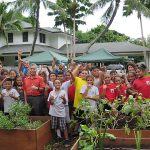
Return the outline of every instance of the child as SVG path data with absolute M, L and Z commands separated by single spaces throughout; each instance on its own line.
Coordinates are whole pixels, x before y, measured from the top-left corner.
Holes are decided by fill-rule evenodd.
M 127 85 L 127 95 L 133 95 L 135 98 L 137 94 L 137 92 L 133 87 L 133 83 L 136 78 L 136 72 L 132 71 L 129 71 L 127 75 L 128 82 Z
M 16 85 L 17 71 L 13 69 L 12 68 L 9 72 L 9 77 L 12 81 L 12 86 L 15 87 Z
M 86 77 L 87 85 L 83 85 L 80 92 L 86 100 L 87 98 L 88 100 L 88 102 L 90 103 L 91 109 L 89 110 L 93 111 L 98 109 L 97 108 L 96 101 L 99 100 L 99 92 L 97 87 L 93 85 L 94 83 L 94 77 L 91 75 L 87 75 Z
M 115 84 L 111 82 L 111 78 L 109 74 L 107 73 L 105 73 L 104 76 L 104 84 L 100 86 L 99 92 L 101 97 L 102 98 L 106 98 L 109 102 L 113 103 L 116 98 L 117 98 L 116 92 L 115 88 L 116 90 L 116 85 Z
M 116 91 L 119 99 L 120 98 L 126 100 L 127 97 L 126 92 L 127 88 L 125 84 L 122 84 L 122 80 L 120 76 L 116 76 L 114 79 L 116 86 Z
M 110 71 L 111 82 L 112 80 L 114 84 L 115 75 L 116 76 L 117 75 L 117 71 L 115 70 L 114 70 Z
M 69 146 L 68 139 L 68 133 L 66 125 L 66 121 L 65 116 L 66 116 L 65 109 L 65 105 L 69 104 L 68 103 L 67 95 L 65 91 L 63 90 L 61 90 L 61 83 L 57 78 L 54 82 L 54 86 L 55 88 L 54 90 L 50 92 L 48 99 L 48 101 L 51 101 L 51 107 L 50 105 L 49 115 L 51 115 L 51 122 L 52 130 L 53 128 L 56 132 L 56 129 L 59 129 L 64 132 L 65 143 L 65 147 L 68 147 Z
M 11 105 L 15 100 L 19 100 L 19 94 L 16 90 L 12 88 L 12 80 L 9 78 L 7 78 L 5 82 L 5 88 L 7 89 L 3 89 L 2 92 L 2 98 L 4 102 L 4 112 L 6 115 L 9 114 L 9 109 Z
M 24 97 L 24 93 L 23 86 L 22 77 L 20 76 L 19 75 L 16 79 L 16 87 L 15 87 L 20 96 L 20 100 L 24 102 L 25 102 Z
M 146 66 L 143 64 L 142 64 L 137 68 L 136 72 L 137 76 L 137 80 L 136 78 L 133 83 L 133 87 L 136 91 L 137 90 L 139 96 L 140 94 L 143 98 L 147 99 L 150 98 L 150 91 L 149 93 L 150 89 L 150 77 L 148 76 L 144 76 L 146 70 Z

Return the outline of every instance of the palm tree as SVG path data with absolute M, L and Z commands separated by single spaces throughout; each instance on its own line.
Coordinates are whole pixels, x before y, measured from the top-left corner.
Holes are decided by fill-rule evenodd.
M 45 8 L 45 10 L 48 6 L 53 4 L 53 2 L 51 2 L 48 0 L 16 0 L 13 2 L 15 7 L 18 11 L 20 10 L 22 12 L 29 12 L 29 15 L 33 17 L 35 17 L 36 21 L 35 26 L 34 37 L 32 47 L 30 54 L 31 55 L 33 55 L 36 42 L 38 34 L 39 22 L 39 18 L 40 6 L 41 2 Z
M 21 21 L 20 21 L 22 17 L 23 16 L 19 13 L 11 9 L 7 9 L 9 8 L 11 3 L 9 3 L 1 2 L 0 5 L 0 36 L 5 38 L 7 44 L 8 44 L 7 37 L 6 31 L 7 32 L 9 30 L 22 30 L 21 23 Z
M 56 2 L 56 6 L 51 7 L 51 8 L 53 11 L 54 12 L 49 12 L 48 15 L 54 15 L 55 17 L 55 26 L 58 26 L 63 25 L 64 29 L 64 33 L 66 29 L 66 28 L 71 30 L 73 34 L 73 45 L 71 50 L 73 53 L 73 55 L 71 51 L 71 59 L 73 57 L 75 57 L 75 42 L 76 40 L 75 33 L 78 29 L 78 25 L 83 24 L 87 23 L 86 22 L 81 20 L 81 19 L 85 14 L 85 13 L 87 10 L 91 5 L 92 4 L 88 1 L 90 0 L 65 0 L 67 1 L 61 0 L 57 0 Z M 60 10 L 63 9 L 64 11 Z
M 75 58 L 76 52 L 75 48 L 76 40 L 76 36 L 75 34 L 78 29 L 78 25 L 82 24 L 82 25 L 86 24 L 86 22 L 81 20 L 82 17 L 84 17 L 86 12 L 88 12 L 88 14 L 90 14 L 93 12 L 89 11 L 88 11 L 90 6 L 92 5 L 90 1 L 88 0 L 71 0 L 68 6 L 68 11 L 67 11 L 70 16 L 72 24 L 73 37 L 72 54 L 72 58 Z
M 149 2 L 146 0 L 135 0 L 129 1 L 131 0 L 126 0 L 124 4 L 123 13 L 123 15 L 127 17 L 128 16 L 130 16 L 133 12 L 133 11 L 137 12 L 137 17 L 140 21 L 141 33 L 142 40 L 143 42 L 143 46 L 146 46 L 146 44 L 143 32 L 142 16 L 142 15 L 146 17 L 150 18 L 150 9 L 149 11 L 150 2 Z M 146 52 L 147 51 L 142 52 L 144 53 L 144 61 L 147 66 Z
M 99 33 L 95 39 L 90 42 L 88 46 L 88 50 L 86 52 L 87 54 L 90 48 L 99 38 L 105 34 L 112 23 L 117 13 L 119 7 L 120 1 L 121 0 L 98 0 L 90 7 L 90 11 L 91 9 L 92 11 L 99 8 L 100 6 L 100 8 L 104 8 L 105 6 L 109 4 L 109 6 L 106 11 L 103 15 L 102 18 L 105 24 L 106 25 L 104 30 L 100 33 Z

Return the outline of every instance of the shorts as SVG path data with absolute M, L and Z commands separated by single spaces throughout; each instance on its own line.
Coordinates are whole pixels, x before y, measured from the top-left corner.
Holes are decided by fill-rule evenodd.
M 64 117 L 59 117 L 51 116 L 51 123 L 52 129 L 60 129 L 62 131 L 66 129 L 66 118 Z

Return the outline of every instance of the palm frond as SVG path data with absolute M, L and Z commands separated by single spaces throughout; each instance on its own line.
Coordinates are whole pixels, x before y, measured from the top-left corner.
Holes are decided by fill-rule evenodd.
M 126 0 L 126 4 L 128 4 L 132 9 L 132 10 L 136 11 L 141 14 L 142 14 L 146 17 L 150 17 L 150 9 L 149 9 L 142 3 L 140 2 L 142 1 L 136 0 Z
M 89 10 L 93 11 L 97 9 L 102 8 L 106 6 L 106 4 L 109 4 L 107 3 L 113 1 L 111 0 L 98 0 L 94 3 L 93 3 L 89 9 Z

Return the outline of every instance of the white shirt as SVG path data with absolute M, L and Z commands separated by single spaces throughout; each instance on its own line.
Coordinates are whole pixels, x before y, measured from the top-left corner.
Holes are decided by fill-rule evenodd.
M 54 99 L 54 104 L 52 105 L 50 105 L 49 113 L 51 116 L 60 117 L 65 117 L 66 116 L 65 109 L 65 105 L 68 104 L 68 98 L 66 92 L 63 90 L 58 91 L 58 92 L 54 90 L 49 93 L 48 101 L 52 95 L 53 96 L 55 100 Z M 64 96 L 65 96 L 66 100 L 66 104 L 64 104 L 62 99 L 59 97 Z
M 67 100 L 68 98 L 68 89 L 71 85 L 71 80 L 70 80 L 63 82 L 61 86 L 61 90 L 64 90 L 65 91 L 67 95 Z M 54 85 L 52 81 L 50 81 L 48 82 L 50 87 L 54 90 L 55 90 L 55 89 Z M 67 103 L 66 105 L 68 105 Z
M 13 102 L 15 102 L 15 99 L 10 97 L 9 94 L 11 94 L 15 97 L 19 97 L 20 96 L 16 89 L 11 89 L 8 91 L 5 89 L 2 90 L 2 95 L 4 95 L 3 99 L 4 101 L 4 112 L 7 113 L 9 112 L 10 107 Z
M 87 96 L 92 98 L 99 95 L 99 91 L 97 87 L 96 86 L 92 86 L 88 91 Z M 91 110 L 97 109 L 96 108 L 96 101 L 89 99 L 88 100 L 89 104 L 90 102 Z M 86 91 L 87 87 L 87 85 L 83 85 L 80 91 L 81 95 L 82 94 Z
M 98 89 L 100 86 L 100 79 L 99 78 L 95 78 L 94 81 L 94 87 L 95 85 Z

